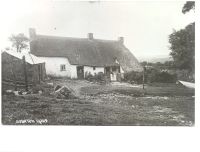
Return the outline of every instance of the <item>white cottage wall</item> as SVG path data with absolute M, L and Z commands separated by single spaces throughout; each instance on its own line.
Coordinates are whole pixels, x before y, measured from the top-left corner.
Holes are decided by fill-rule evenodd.
M 47 75 L 57 76 L 58 77 L 62 77 L 77 78 L 76 66 L 70 64 L 67 58 L 59 57 L 39 57 L 41 60 L 45 62 L 46 67 L 46 71 Z M 61 65 L 65 65 L 65 69 L 63 72 L 61 69 Z
M 124 73 L 124 71 L 120 65 L 120 73 Z
M 77 66 L 75 65 L 70 65 L 71 73 L 71 78 L 77 78 Z
M 103 72 L 104 74 L 104 67 L 93 67 L 95 68 L 88 66 L 84 66 L 84 77 L 86 73 L 91 73 L 91 75 L 94 75 L 100 73 L 98 72 Z
M 41 61 L 45 62 L 46 67 L 46 71 L 47 75 L 55 76 L 58 77 L 62 77 L 77 78 L 77 66 L 75 65 L 71 65 L 68 60 L 67 58 L 61 57 L 37 57 L 42 60 Z M 84 78 L 87 72 L 93 75 L 98 74 L 100 72 L 104 73 L 104 67 L 100 67 L 84 66 Z M 61 65 L 65 65 L 65 68 L 67 68 L 63 71 L 61 71 Z M 120 65 L 120 73 L 124 74 L 124 71 Z

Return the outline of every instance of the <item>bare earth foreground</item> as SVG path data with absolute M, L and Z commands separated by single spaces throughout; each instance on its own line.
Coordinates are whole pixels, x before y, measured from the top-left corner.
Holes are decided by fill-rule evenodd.
M 142 89 L 142 86 L 116 82 L 109 84 L 101 84 L 93 83 L 83 80 L 64 80 L 54 80 L 54 85 L 61 84 L 70 87 L 74 92 L 77 97 L 76 99 L 58 99 L 48 94 L 45 90 L 43 94 L 14 96 L 15 95 L 2 95 L 2 123 L 8 125 L 37 125 L 41 124 L 46 125 L 133 125 L 174 126 L 190 126 L 194 125 L 194 89 L 189 89 L 183 86 L 174 84 L 155 84 L 145 87 L 145 93 Z

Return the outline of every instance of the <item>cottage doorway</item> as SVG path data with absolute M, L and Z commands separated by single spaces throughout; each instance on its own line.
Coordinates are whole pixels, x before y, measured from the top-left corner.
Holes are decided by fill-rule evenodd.
M 77 75 L 78 79 L 83 79 L 84 77 L 84 67 L 82 66 L 77 66 Z
M 105 69 L 104 73 L 105 71 L 105 74 L 109 76 L 111 71 L 111 68 L 109 67 L 105 67 L 104 71 Z
M 120 66 L 111 66 L 109 67 L 105 67 L 105 73 L 110 80 L 113 81 L 117 81 L 121 79 L 119 77 L 120 73 Z

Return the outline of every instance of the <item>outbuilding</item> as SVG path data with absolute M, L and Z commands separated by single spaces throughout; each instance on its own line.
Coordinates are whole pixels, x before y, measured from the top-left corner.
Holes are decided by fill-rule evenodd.
M 1 53 L 2 59 L 2 79 L 3 83 L 6 83 L 16 85 L 25 84 L 25 79 L 27 79 L 27 83 L 32 85 L 35 84 L 39 83 L 45 79 L 46 75 L 45 64 L 42 60 L 30 53 L 21 53 L 14 51 L 10 50 L 8 51 L 4 51 Z

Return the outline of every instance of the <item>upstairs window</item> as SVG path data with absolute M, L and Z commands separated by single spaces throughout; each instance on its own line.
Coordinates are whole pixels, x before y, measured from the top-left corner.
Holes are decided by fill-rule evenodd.
M 93 67 L 93 70 L 96 70 L 96 67 Z
M 60 71 L 66 71 L 66 67 L 63 63 L 61 66 L 60 64 Z

